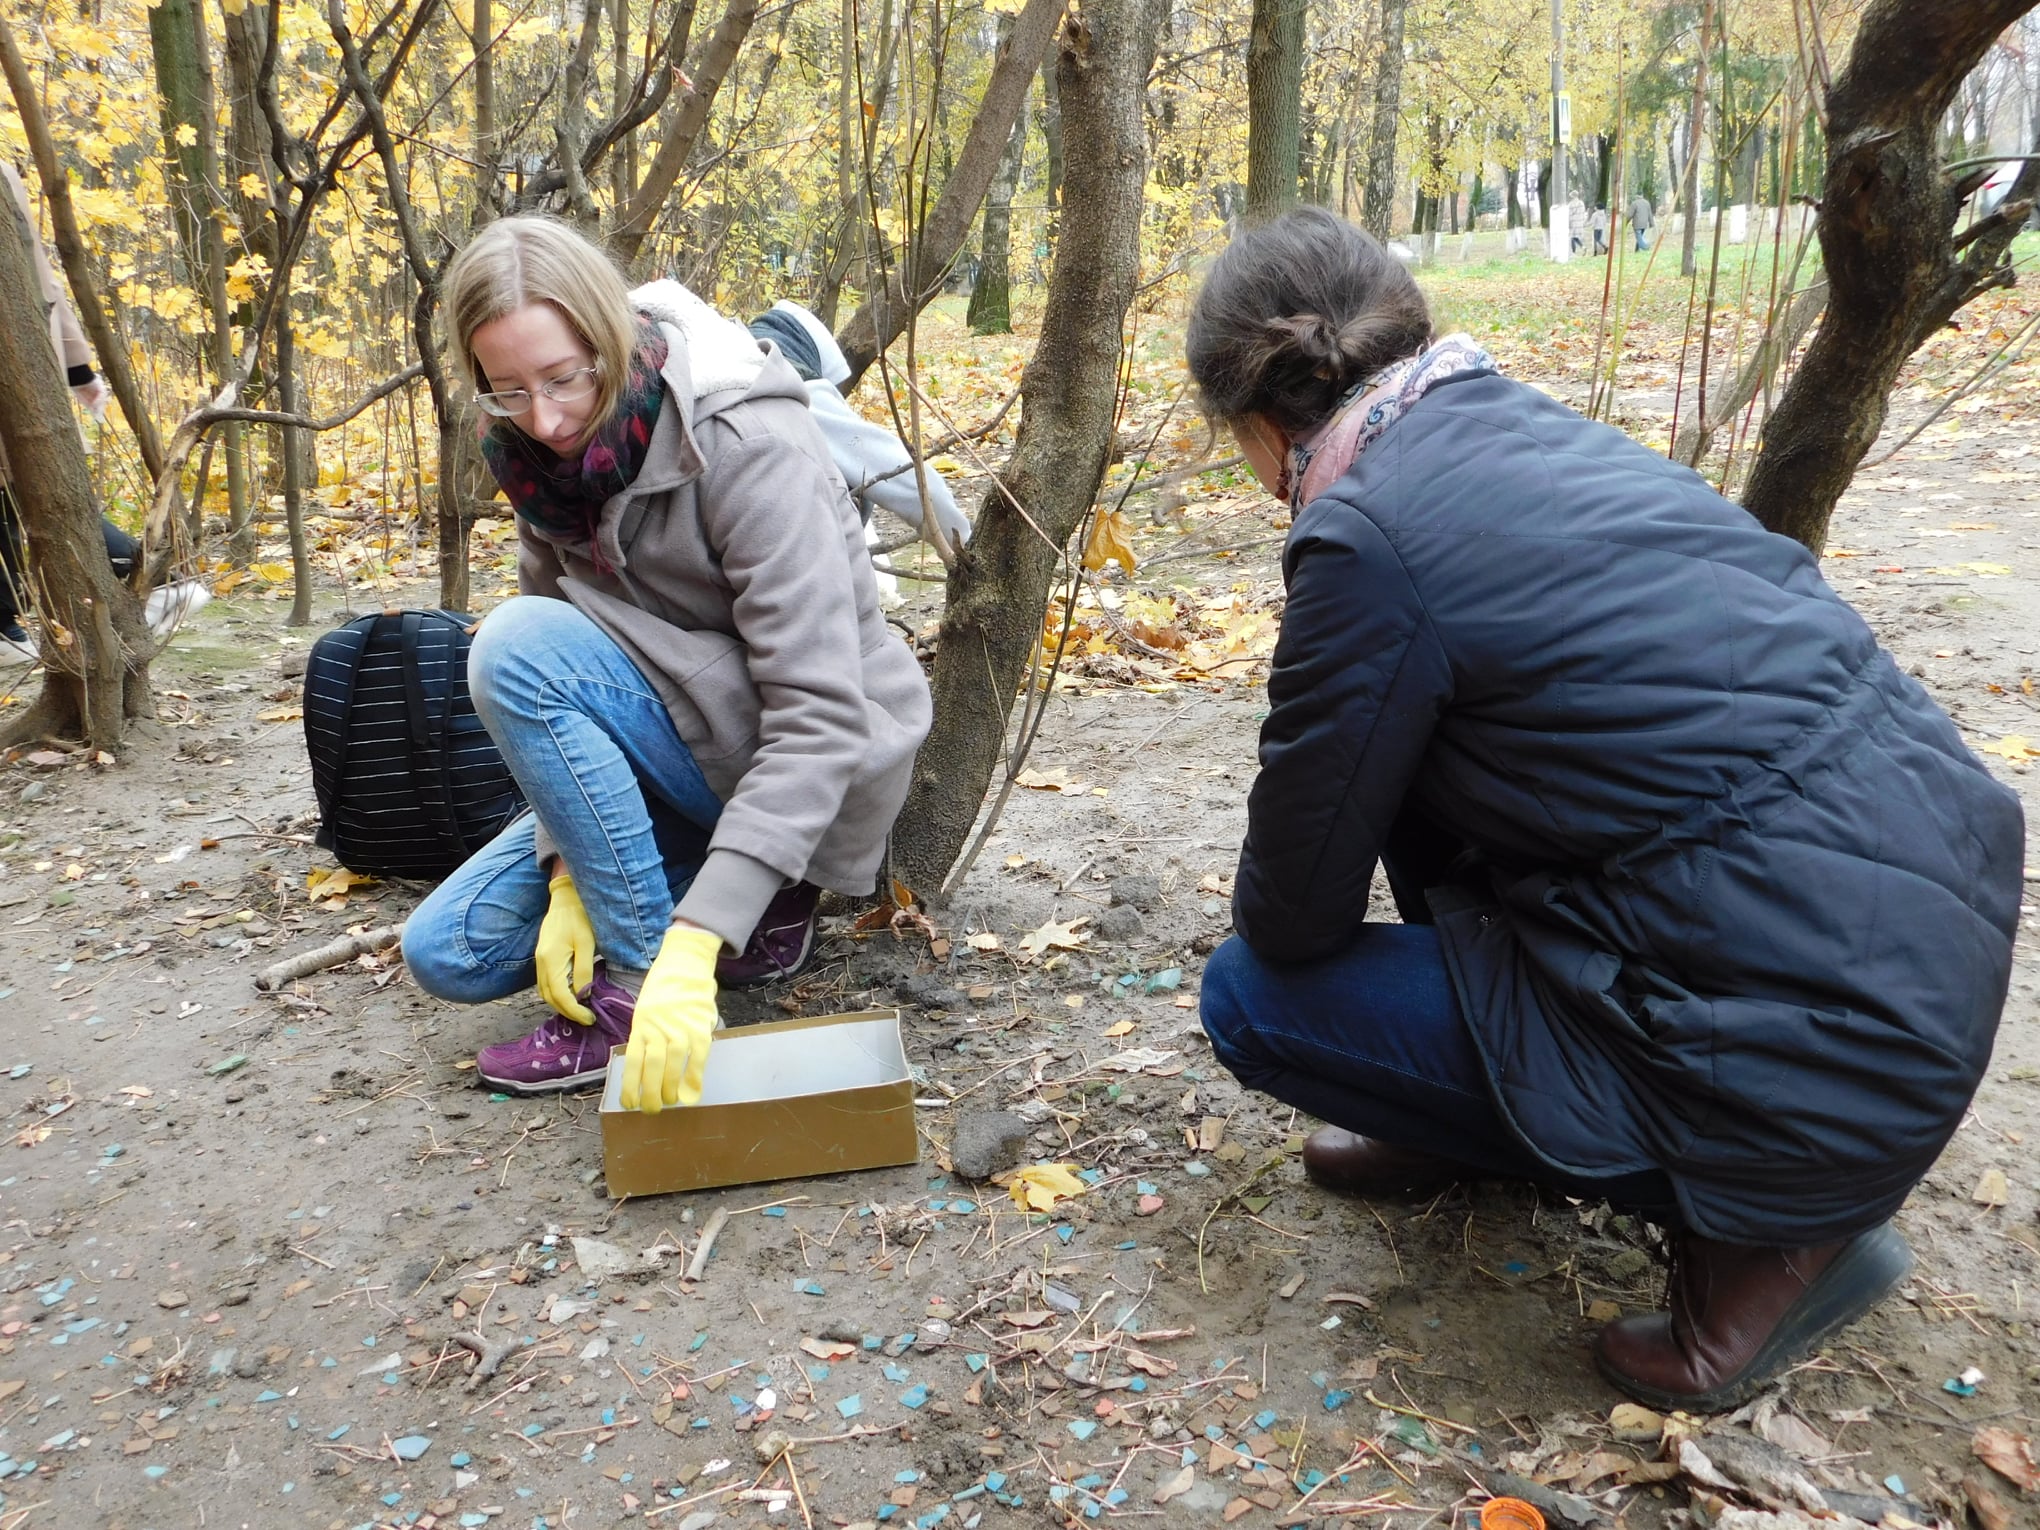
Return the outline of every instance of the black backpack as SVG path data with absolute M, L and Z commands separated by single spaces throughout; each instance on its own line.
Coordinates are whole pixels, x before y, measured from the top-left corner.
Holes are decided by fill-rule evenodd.
M 475 619 L 445 610 L 394 610 L 354 620 L 320 637 L 309 655 L 305 674 L 304 723 L 321 823 L 315 840 L 356 873 L 430 879 L 443 878 L 499 832 L 524 806 L 523 796 L 473 708 L 467 681 L 467 661 Z

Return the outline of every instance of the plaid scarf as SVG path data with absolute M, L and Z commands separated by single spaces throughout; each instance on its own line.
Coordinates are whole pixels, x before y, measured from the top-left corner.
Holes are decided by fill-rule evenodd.
M 479 438 L 484 461 L 519 517 L 555 541 L 595 543 L 602 505 L 631 484 L 643 463 L 665 394 L 661 370 L 668 356 L 668 341 L 655 327 L 641 321 L 627 385 L 615 411 L 576 456 L 564 457 L 528 436 L 511 421 L 484 416 Z

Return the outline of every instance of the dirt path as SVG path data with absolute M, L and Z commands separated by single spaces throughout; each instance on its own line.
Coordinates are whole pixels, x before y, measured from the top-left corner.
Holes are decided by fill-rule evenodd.
M 924 1100 L 919 1167 L 618 1205 L 605 1196 L 592 1103 L 491 1099 L 463 1069 L 477 1046 L 537 1022 L 535 999 L 452 1011 L 368 964 L 260 997 L 252 974 L 281 953 L 406 912 L 416 889 L 358 887 L 340 908 L 307 904 L 306 872 L 330 858 L 271 833 L 311 807 L 298 723 L 260 721 L 295 695 L 272 605 L 238 599 L 210 607 L 158 670 L 169 728 L 130 768 L 19 763 L 0 772 L 0 994 L 12 1025 L 0 1083 L 16 1146 L 0 1146 L 0 1526 L 601 1525 L 658 1511 L 657 1522 L 998 1524 L 1144 1514 L 1167 1524 L 1292 1524 L 1381 1494 L 1444 1509 L 1469 1480 L 1442 1444 L 1598 1493 L 1643 1525 L 1685 1500 L 1682 1488 L 1611 1486 L 1656 1447 L 1610 1444 L 1611 1392 L 1592 1374 L 1585 1343 L 1602 1315 L 1654 1305 L 1660 1279 L 1640 1227 L 1516 1187 L 1480 1186 L 1416 1207 L 1339 1202 L 1305 1186 L 1294 1153 L 1307 1123 L 1240 1093 L 1202 1042 L 1193 1005 L 1201 959 L 1222 932 L 1262 693 L 1230 681 L 1139 690 L 1105 653 L 1054 700 L 1034 766 L 1067 788 L 1021 791 L 946 919 L 950 953 L 835 926 L 824 963 L 790 995 L 739 1000 L 737 1019 L 901 1002 Z M 1978 1107 L 1902 1219 L 1921 1266 L 1905 1292 L 1792 1377 L 1757 1426 L 1825 1460 L 1829 1484 L 1881 1495 L 1895 1478 L 1922 1514 L 1957 1517 L 1974 1426 L 2028 1428 L 2040 1367 L 2033 1133 L 2040 1128 L 2034 963 L 2028 947 Z M 2016 736 L 2038 735 L 2040 539 L 2028 420 L 1992 433 L 1972 429 L 1865 476 L 1838 522 L 1830 575 L 2030 802 L 2034 782 Z M 1099 1171 L 1097 1187 L 1039 1224 L 943 1167 L 956 1115 L 984 1103 L 1022 1110 L 1036 1125 L 1029 1153 Z M 698 1284 L 662 1272 L 590 1284 L 571 1240 L 690 1246 L 711 1209 L 733 1216 Z M 1015 964 L 1021 934 L 1085 916 L 1089 941 L 1047 963 Z M 1251 608 L 1272 578 L 1266 542 L 1223 576 Z M 479 1334 L 498 1369 L 475 1388 L 456 1334 Z M 1153 573 L 1224 593 L 1208 560 L 1183 559 Z M 1348 1464 L 1357 1438 L 1381 1447 L 1291 1512 L 1313 1477 Z M 1234 543 L 1270 532 L 1261 509 L 1210 534 Z M 1969 1366 L 1986 1376 L 1970 1397 L 1943 1388 Z

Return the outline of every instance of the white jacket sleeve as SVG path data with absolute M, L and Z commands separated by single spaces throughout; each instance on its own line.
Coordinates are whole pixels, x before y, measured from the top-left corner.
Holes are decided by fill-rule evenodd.
M 884 508 L 918 531 L 923 526 L 921 497 L 910 455 L 896 434 L 857 415 L 834 383 L 819 378 L 806 383 L 811 409 L 835 464 L 855 499 Z M 960 546 L 968 540 L 971 526 L 939 472 L 929 466 L 925 473 L 929 502 L 939 526 L 952 543 Z

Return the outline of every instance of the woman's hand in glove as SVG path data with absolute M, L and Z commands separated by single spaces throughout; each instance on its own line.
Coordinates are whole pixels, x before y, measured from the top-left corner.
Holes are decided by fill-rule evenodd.
M 537 987 L 543 999 L 561 1016 L 585 1025 L 594 1023 L 594 1016 L 577 997 L 593 981 L 596 950 L 595 934 L 571 875 L 563 871 L 549 880 L 551 900 L 539 930 L 536 948 Z
M 623 1109 L 655 1113 L 664 1108 L 695 1105 L 700 1099 L 708 1051 L 717 1022 L 715 965 L 723 943 L 718 935 L 693 925 L 674 925 L 666 934 L 636 1002 L 619 1099 Z

